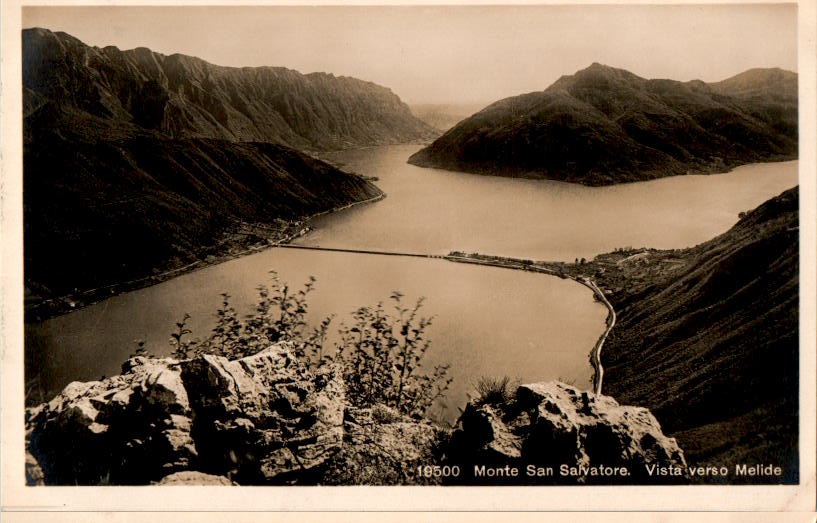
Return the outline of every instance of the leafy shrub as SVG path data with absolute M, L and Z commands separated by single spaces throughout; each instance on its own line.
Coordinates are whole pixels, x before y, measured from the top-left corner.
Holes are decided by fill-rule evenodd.
M 335 362 L 341 365 L 347 389 L 347 398 L 355 407 L 369 407 L 381 404 L 411 416 L 422 416 L 433 403 L 444 395 L 452 380 L 447 376 L 449 365 L 437 365 L 428 373 L 420 372 L 422 361 L 430 345 L 424 334 L 433 320 L 419 315 L 423 302 L 422 297 L 411 307 L 402 306 L 400 292 L 392 292 L 393 312 L 386 312 L 381 301 L 374 307 L 362 307 L 352 313 L 353 325 L 339 327 L 339 342 L 333 355 L 325 353 L 324 347 L 334 315 L 327 317 L 310 331 L 305 318 L 308 311 L 307 295 L 314 290 L 315 278 L 311 276 L 300 290 L 294 291 L 279 279 L 272 270 L 270 284 L 258 286 L 258 301 L 254 311 L 242 320 L 230 302 L 230 294 L 222 294 L 222 303 L 216 313 L 216 324 L 209 336 L 202 340 L 190 338 L 191 330 L 186 326 L 190 316 L 186 313 L 170 337 L 173 358 L 184 359 L 203 352 L 235 359 L 254 354 L 279 341 L 293 342 L 296 356 L 307 359 L 315 366 Z M 144 342 L 139 342 L 139 353 L 145 353 Z
M 144 357 L 149 356 L 149 352 L 146 346 L 146 341 L 142 339 L 135 339 L 133 341 L 136 347 L 135 347 L 134 351 L 130 354 L 129 358 L 138 357 Z
M 226 293 L 221 293 L 222 303 L 216 313 L 216 323 L 209 336 L 203 339 L 190 339 L 192 332 L 186 325 L 191 315 L 185 314 L 182 320 L 176 323 L 176 330 L 169 336 L 173 358 L 184 359 L 201 353 L 214 354 L 234 359 L 254 354 L 279 341 L 289 341 L 294 343 L 296 356 L 317 355 L 317 362 L 323 358 L 323 346 L 333 316 L 324 319 L 310 334 L 306 331 L 307 296 L 314 288 L 315 279 L 311 276 L 302 289 L 294 291 L 286 284 L 281 282 L 274 270 L 270 271 L 271 279 L 270 284 L 257 286 L 259 298 L 254 311 L 242 320 L 230 302 L 231 296 Z M 139 348 L 144 353 L 144 341 Z
M 187 321 L 191 317 L 186 312 L 182 320 L 176 323 L 177 331 L 170 334 L 170 343 L 173 350 L 172 355 L 178 359 L 186 359 L 190 350 L 194 347 L 194 343 L 183 339 L 186 335 L 191 334 L 191 330 L 187 328 Z M 142 342 L 142 349 L 144 349 L 144 342 Z
M 355 323 L 350 326 L 342 325 L 339 332 L 341 339 L 336 357 L 342 362 L 348 397 L 355 407 L 367 407 L 381 403 L 393 408 L 401 413 L 413 416 L 422 416 L 437 399 L 442 397 L 452 381 L 447 375 L 449 365 L 435 366 L 430 373 L 418 372 L 431 342 L 425 338 L 425 331 L 432 324 L 432 319 L 418 315 L 423 303 L 423 298 L 418 299 L 413 307 L 404 307 L 401 301 L 403 295 L 395 291 L 390 297 L 394 304 L 393 308 L 396 314 L 388 314 L 380 302 L 374 307 L 361 307 L 352 314 Z

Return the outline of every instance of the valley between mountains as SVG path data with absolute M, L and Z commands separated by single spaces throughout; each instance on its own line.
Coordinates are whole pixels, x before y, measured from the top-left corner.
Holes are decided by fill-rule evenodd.
M 373 219 L 371 210 L 438 176 L 466 186 L 485 176 L 503 180 L 487 189 L 497 205 L 513 205 L 526 186 L 591 203 L 561 217 L 567 221 L 593 207 L 593 196 L 620 187 L 644 188 L 642 214 L 625 218 L 649 228 L 649 198 L 656 193 L 701 200 L 699 187 L 737 167 L 758 164 L 796 171 L 798 152 L 797 74 L 779 69 L 753 69 L 719 82 L 651 80 L 597 62 L 538 91 L 496 101 L 460 120 L 459 110 L 443 105 L 415 106 L 416 113 L 388 88 L 355 78 L 272 67 L 221 67 L 192 56 L 89 46 L 67 34 L 36 28 L 23 30 L 23 181 L 25 328 L 45 332 L 43 346 L 26 345 L 28 482 L 32 484 L 343 484 L 506 484 L 479 477 L 436 479 L 413 474 L 429 461 L 461 469 L 563 466 L 580 470 L 610 466 L 633 472 L 616 478 L 539 478 L 534 484 L 799 483 L 799 192 L 783 175 L 731 178 L 752 187 L 752 202 L 716 236 L 667 250 L 644 244 L 598 249 L 593 257 L 517 259 L 502 252 L 456 254 L 455 258 L 587 281 L 613 308 L 615 321 L 600 355 L 605 374 L 601 395 L 573 379 L 514 384 L 513 379 L 482 382 L 450 426 L 425 413 L 405 411 L 403 379 L 409 360 L 391 368 L 400 378 L 396 400 L 360 404 L 350 373 L 305 359 L 302 339 L 271 338 L 263 350 L 232 354 L 178 353 L 130 358 L 118 375 L 60 385 L 57 397 L 34 394 L 55 330 L 48 321 L 143 287 L 138 307 L 151 307 L 150 292 L 179 275 L 309 236 L 317 214 L 348 221 Z M 720 464 L 781 471 L 770 475 L 658 478 L 648 472 Z M 440 230 L 461 216 L 457 189 L 425 203 Z M 378 172 L 379 152 L 404 143 L 418 146 L 399 173 Z M 528 219 L 494 226 L 532 236 L 546 233 L 533 204 Z M 337 158 L 338 152 L 372 159 L 372 170 L 355 172 Z M 330 259 L 301 248 L 303 270 L 326 265 Z M 735 192 L 723 185 L 706 205 L 719 209 Z M 393 237 L 379 229 L 372 242 L 400 241 L 396 227 Z M 339 267 L 335 278 L 345 278 L 359 262 Z M 507 300 L 501 290 L 474 300 Z M 434 259 L 446 257 L 429 246 L 421 255 Z M 66 440 L 79 441 L 66 454 L 59 450 Z M 484 318 L 498 330 L 503 318 Z M 402 226 L 424 217 L 404 215 Z M 379 251 L 360 244 L 358 254 Z

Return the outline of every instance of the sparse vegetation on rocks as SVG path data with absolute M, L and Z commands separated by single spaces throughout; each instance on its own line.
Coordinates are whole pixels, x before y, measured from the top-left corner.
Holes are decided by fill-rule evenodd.
M 338 328 L 339 340 L 334 351 L 324 346 L 334 315 L 324 318 L 317 327 L 309 328 L 306 317 L 309 309 L 307 296 L 315 289 L 316 280 L 311 276 L 301 289 L 294 289 L 280 280 L 274 271 L 270 271 L 269 284 L 257 286 L 258 298 L 254 311 L 242 319 L 231 303 L 229 293 L 222 294 L 222 302 L 216 313 L 216 322 L 211 332 L 203 338 L 195 338 L 187 327 L 188 313 L 179 321 L 169 339 L 173 358 L 183 359 L 202 354 L 211 354 L 233 360 L 253 355 L 276 343 L 284 341 L 291 344 L 293 354 L 315 369 L 323 365 L 338 364 L 342 371 L 350 404 L 358 408 L 371 408 L 382 404 L 403 415 L 422 417 L 435 401 L 442 399 L 452 380 L 448 375 L 448 365 L 437 365 L 425 371 L 423 360 L 431 344 L 425 333 L 434 318 L 422 316 L 423 297 L 410 306 L 404 305 L 402 293 L 394 291 L 390 297 L 392 308 L 388 311 L 381 302 L 373 306 L 360 307 L 352 313 L 350 325 L 343 323 Z M 136 355 L 148 355 L 149 349 L 138 339 Z
M 513 384 L 508 376 L 497 377 L 483 376 L 477 382 L 476 389 L 478 396 L 476 400 L 477 403 L 492 404 L 498 404 L 507 403 L 513 400 L 514 395 Z

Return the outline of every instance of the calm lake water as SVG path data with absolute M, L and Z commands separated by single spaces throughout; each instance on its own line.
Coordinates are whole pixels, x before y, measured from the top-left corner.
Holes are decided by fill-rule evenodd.
M 316 221 L 318 229 L 299 242 L 305 245 L 426 252 L 443 254 L 456 250 L 538 259 L 571 261 L 578 257 L 589 258 L 622 246 L 668 248 L 679 248 L 693 246 L 724 232 L 737 222 L 739 212 L 749 210 L 797 184 L 797 161 L 748 165 L 726 174 L 672 177 L 653 181 L 604 187 L 591 187 L 544 180 L 510 179 L 415 167 L 404 162 L 419 146 L 402 146 L 370 148 L 336 154 L 329 159 L 343 163 L 347 170 L 380 177 L 376 184 L 389 195 L 381 204 L 357 207 L 338 215 L 330 215 Z
M 159 285 L 117 296 L 70 314 L 26 327 L 27 381 L 37 385 L 30 401 L 47 400 L 71 381 L 114 375 L 135 347 L 134 340 L 144 339 L 152 352 L 167 355 L 169 335 L 185 313 L 191 314 L 190 326 L 199 337 L 210 330 L 223 292 L 228 292 L 240 314 L 250 312 L 257 298 L 255 287 L 266 282 L 271 268 L 297 288 L 311 275 L 317 278 L 316 290 L 310 295 L 310 321 L 316 324 L 330 313 L 338 313 L 334 327 L 358 307 L 386 301 L 393 290 L 404 292 L 406 303 L 425 296 L 424 314 L 436 317 L 427 335 L 433 341 L 426 364 L 450 363 L 454 380 L 445 405 L 438 405 L 446 419 L 453 420 L 480 376 L 507 376 L 527 382 L 560 378 L 588 388 L 593 373 L 587 356 L 604 327 L 606 311 L 587 288 L 568 280 L 517 271 L 465 265 L 439 260 L 280 249 L 272 249 L 178 277 Z M 563 260 L 593 256 L 620 246 L 675 248 L 693 245 L 719 234 L 736 222 L 738 212 L 750 209 L 797 183 L 797 161 L 747 166 L 723 175 L 682 177 L 602 188 L 590 188 L 554 182 L 497 178 L 418 168 L 404 162 L 419 146 L 389 146 L 337 153 L 331 158 L 358 173 L 379 177 L 378 184 L 389 196 L 383 201 L 320 218 L 317 230 L 298 241 L 306 245 L 434 253 L 462 250 L 538 259 Z

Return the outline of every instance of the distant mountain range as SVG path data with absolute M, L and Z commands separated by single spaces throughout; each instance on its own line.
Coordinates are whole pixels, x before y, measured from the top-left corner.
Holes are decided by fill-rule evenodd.
M 500 100 L 459 123 L 431 144 L 412 156 L 408 162 L 416 165 L 491 175 L 543 178 L 593 185 L 602 185 L 651 179 L 680 174 L 721 172 L 741 164 L 797 158 L 798 151 L 797 74 L 779 69 L 753 69 L 721 82 L 707 84 L 701 81 L 646 80 L 627 71 L 595 63 L 571 76 L 564 76 L 545 90 Z
M 25 278 L 33 301 L 147 276 L 157 271 L 176 268 L 209 255 L 219 255 L 241 244 L 261 240 L 257 235 L 234 235 L 248 224 L 281 227 L 281 222 L 383 194 L 373 184 L 299 152 L 426 140 L 439 133 L 412 115 L 409 107 L 388 89 L 366 81 L 320 73 L 304 75 L 292 70 L 271 67 L 243 68 L 220 67 L 183 54 L 167 56 L 142 48 L 122 52 L 114 47 L 90 47 L 70 35 L 42 29 L 23 30 L 24 206 Z
M 467 118 L 487 105 L 485 102 L 481 104 L 415 104 L 410 106 L 413 114 L 423 121 L 442 132 L 447 131 L 461 121 Z

